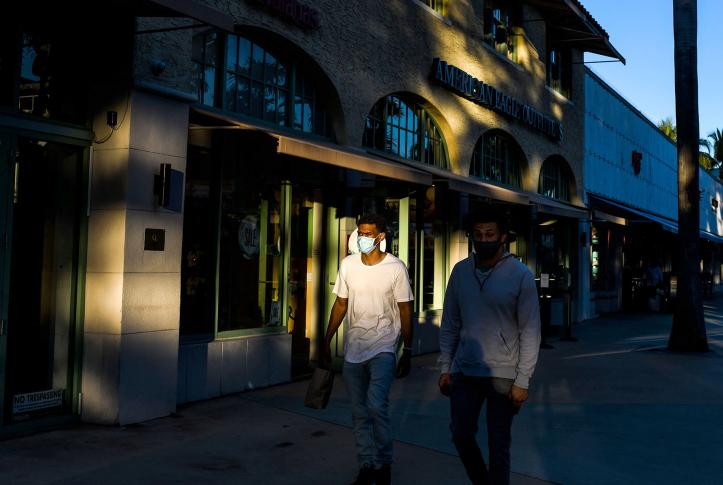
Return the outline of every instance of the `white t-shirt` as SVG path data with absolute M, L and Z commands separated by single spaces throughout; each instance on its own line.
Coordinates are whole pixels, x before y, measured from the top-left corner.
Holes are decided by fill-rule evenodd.
M 394 352 L 401 330 L 401 320 L 397 302 L 407 302 L 414 299 L 406 267 L 403 262 L 388 252 L 384 259 L 374 265 L 368 266 L 361 261 L 361 254 L 350 255 L 342 260 L 333 291 L 339 298 L 348 298 L 347 315 L 349 326 L 345 334 L 344 352 L 346 361 L 353 363 L 365 362 L 381 352 Z

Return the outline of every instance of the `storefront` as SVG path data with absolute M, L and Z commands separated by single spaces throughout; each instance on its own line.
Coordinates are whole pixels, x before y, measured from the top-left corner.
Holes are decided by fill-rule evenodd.
M 409 263 L 410 277 L 431 295 L 421 300 L 420 312 L 433 307 L 435 254 L 444 258 L 444 239 L 435 224 L 442 215 L 443 201 L 438 201 L 428 173 L 406 167 L 398 167 L 382 159 L 343 153 L 326 141 L 311 142 L 249 124 L 231 116 L 202 110 L 192 112 L 186 177 L 181 298 L 179 390 L 180 402 L 274 384 L 308 372 L 311 361 L 318 359 L 318 348 L 334 296 L 331 292 L 340 260 L 349 253 L 348 243 L 360 214 L 371 212 L 383 213 L 388 221 L 386 249 Z M 207 384 L 214 380 L 219 387 L 200 389 L 192 374 L 207 365 Z M 343 328 L 335 346 L 338 356 L 343 358 Z M 263 361 L 242 369 L 233 362 L 248 362 L 263 356 Z M 214 370 L 211 365 L 214 352 L 218 352 L 222 364 Z M 437 285 L 444 281 L 443 265 L 437 269 Z M 344 154 L 345 167 L 334 161 Z M 424 276 L 416 279 L 415 268 Z M 198 361 L 200 355 L 210 360 Z
M 470 248 L 463 224 L 465 215 L 479 205 L 492 205 L 509 215 L 516 236 L 508 248 L 548 285 L 558 315 L 581 316 L 581 238 L 588 217 L 582 198 L 583 50 L 620 57 L 590 14 L 565 8 L 563 13 L 543 2 L 464 4 L 410 0 L 359 14 L 357 4 L 340 2 L 250 2 L 233 3 L 145 0 L 128 4 L 113 1 L 113 16 L 88 23 L 70 11 L 59 17 L 68 21 L 23 32 L 16 17 L 4 21 L 2 56 L 21 63 L 0 77 L 16 93 L 4 103 L 13 113 L 0 119 L 6 172 L 2 173 L 3 226 L 12 242 L 3 248 L 0 353 L 4 424 L 49 415 L 78 416 L 92 423 L 127 424 L 169 414 L 181 403 L 281 383 L 306 374 L 315 363 L 334 296 L 331 292 L 341 259 L 349 253 L 357 218 L 367 212 L 383 213 L 388 221 L 386 249 L 406 263 L 414 291 L 415 353 L 436 352 L 446 281 L 454 264 L 468 256 Z M 14 414 L 11 403 L 17 395 L 41 404 Z M 35 355 L 26 372 L 16 365 L 20 356 Z M 343 327 L 335 343 L 335 357 L 342 359 Z M 571 29 L 592 33 L 591 40 L 580 41 Z M 110 47 L 106 41 L 108 31 L 117 33 Z M 539 18 L 545 22 L 525 23 L 522 18 Z M 22 314 L 35 304 L 36 316 Z M 408 20 L 400 30 L 399 15 Z
M 84 290 L 86 259 L 89 161 L 94 137 L 87 124 L 85 90 L 89 83 L 75 53 L 82 41 L 76 35 L 66 35 L 60 26 L 20 8 L 9 13 L 0 20 L 1 42 L 0 55 L 0 126 L 0 228 L 3 234 L 0 251 L 0 437 L 72 421 L 80 414 Z
M 34 137 L 22 136 L 10 131 L 0 132 L 2 152 L 0 162 L 5 169 L 0 176 L 2 187 L 2 221 L 6 238 L 3 246 L 1 280 L 2 286 L 0 349 L 3 360 L 0 364 L 0 394 L 3 398 L 2 423 L 11 432 L 18 423 L 25 425 L 37 420 L 56 421 L 60 418 L 77 415 L 79 402 L 80 337 L 82 317 L 85 222 L 83 216 L 86 205 L 87 145 L 77 140 L 55 141 L 59 138 L 39 133 Z
M 675 295 L 679 256 L 677 215 L 677 154 L 675 146 L 654 124 L 591 71 L 587 69 L 585 79 L 586 105 L 588 109 L 585 125 L 586 154 L 585 163 L 585 179 L 586 201 L 591 210 L 591 241 L 589 265 L 591 315 L 612 311 L 671 310 Z M 708 295 L 720 280 L 719 255 L 723 225 L 718 202 L 721 191 L 721 181 L 700 168 L 700 202 L 701 280 Z M 617 125 L 627 126 L 627 135 L 615 129 Z
M 152 65 L 162 54 L 154 42 L 176 45 L 181 52 L 192 44 L 191 58 L 175 58 L 168 65 L 189 66 L 190 80 L 170 72 L 143 77 L 143 85 L 159 91 L 196 89 L 198 102 L 190 105 L 181 258 L 177 402 L 186 402 L 282 382 L 306 373 L 316 360 L 334 296 L 331 292 L 340 260 L 349 253 L 358 216 L 367 212 L 383 213 L 388 221 L 386 249 L 406 263 L 415 296 L 415 353 L 436 351 L 446 281 L 454 263 L 468 256 L 469 244 L 462 224 L 465 215 L 479 205 L 493 205 L 509 215 L 516 236 L 508 249 L 533 270 L 552 299 L 556 325 L 579 319 L 583 291 L 576 289 L 580 274 L 580 226 L 589 217 L 581 202 L 581 108 L 580 70 L 571 63 L 583 55 L 577 47 L 565 47 L 566 56 L 553 57 L 558 68 L 534 82 L 545 101 L 507 80 L 521 76 L 517 70 L 543 61 L 530 57 L 535 43 L 545 40 L 545 29 L 531 33 L 534 40 L 489 35 L 474 55 L 449 52 L 455 38 L 464 38 L 463 30 L 427 25 L 433 51 L 410 49 L 405 57 L 384 48 L 359 25 L 346 25 L 349 34 L 365 42 L 339 44 L 334 35 L 334 19 L 343 18 L 343 6 L 310 8 L 321 22 L 299 23 L 273 7 L 255 6 L 229 12 L 238 25 L 232 33 L 212 28 L 194 28 L 182 35 L 146 20 L 136 66 Z M 425 24 L 447 14 L 410 1 L 407 14 Z M 510 31 L 521 28 L 520 15 L 503 15 L 499 5 L 496 19 L 506 18 Z M 342 358 L 343 326 L 334 343 L 335 357 Z M 617 55 L 606 42 L 582 47 Z M 399 45 L 417 45 L 418 37 L 402 33 Z M 374 69 L 352 66 L 373 58 Z M 553 22 L 548 34 L 564 32 Z M 380 29 L 389 27 L 380 17 Z M 418 69 L 425 62 L 430 71 Z

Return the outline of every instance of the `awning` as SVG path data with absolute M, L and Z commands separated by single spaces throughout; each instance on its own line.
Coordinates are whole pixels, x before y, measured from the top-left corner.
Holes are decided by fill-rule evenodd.
M 191 0 L 137 0 L 134 2 L 126 2 L 119 0 L 112 0 L 111 5 L 115 4 L 122 8 L 126 8 L 130 5 L 136 16 L 145 17 L 186 17 L 197 21 L 203 24 L 229 32 L 234 32 L 234 21 L 230 16 L 210 7 L 195 2 Z
M 419 168 L 430 173 L 433 177 L 435 183 L 440 182 L 447 185 L 448 188 L 453 191 L 510 203 L 528 205 L 529 201 L 527 194 L 493 184 L 476 178 L 463 176 L 444 169 L 432 166 L 424 166 Z
M 577 219 L 586 219 L 589 217 L 589 213 L 587 209 L 560 202 L 538 194 L 531 194 L 528 195 L 531 204 L 536 204 L 538 212 L 554 215 L 561 217 L 565 217 Z
M 678 222 L 634 208 L 628 206 L 594 194 L 590 194 L 591 197 L 611 206 L 621 209 L 630 213 L 635 214 L 643 218 L 643 220 L 627 219 L 627 225 L 643 222 L 646 223 L 657 223 L 665 230 L 674 234 L 678 234 Z M 719 244 L 723 244 L 723 237 L 711 233 L 701 228 L 699 232 L 701 238 Z M 598 210 L 593 212 L 598 215 Z
M 623 217 L 615 216 L 599 210 L 593 210 L 593 221 L 597 221 L 601 220 L 623 226 L 627 225 L 627 220 Z
M 51 122 L 42 118 L 21 113 L 0 113 L 0 129 L 10 131 L 22 136 L 26 136 L 51 141 L 56 141 L 88 146 L 94 141 L 94 136 L 93 132 L 80 125 L 60 124 Z
M 718 236 L 703 230 L 701 230 L 700 233 L 701 238 L 708 240 L 715 243 L 722 244 L 723 244 L 723 237 Z
M 618 59 L 625 65 L 625 59 L 610 42 L 608 34 L 589 12 L 585 8 L 579 0 L 529 0 L 531 4 L 539 10 L 549 25 L 548 32 L 551 41 L 578 47 L 582 50 Z
M 529 201 L 527 194 L 504 188 L 479 180 L 450 173 L 446 180 L 450 189 L 458 192 L 467 193 L 481 197 L 517 204 L 527 205 Z
M 263 132 L 276 139 L 278 144 L 277 153 L 318 162 L 339 167 L 422 185 L 433 185 L 433 178 L 430 173 L 405 165 L 374 156 L 363 151 L 337 145 L 319 140 L 311 140 L 294 136 L 288 133 L 257 125 L 252 122 L 238 119 L 221 112 L 199 106 L 191 108 L 193 111 L 219 122 L 219 124 L 210 126 L 197 126 L 196 129 L 228 129 L 251 130 Z
M 424 185 L 433 185 L 432 177 L 429 173 L 369 155 L 363 152 L 356 153 L 352 150 L 317 141 L 312 141 L 271 133 L 278 141 L 278 153 L 319 162 L 403 181 Z
M 643 220 L 638 220 L 631 218 L 627 218 L 627 223 L 628 225 L 636 223 L 658 223 L 665 230 L 677 234 L 678 230 L 677 220 L 675 221 L 637 209 L 604 197 L 593 194 L 589 194 L 593 200 L 597 199 L 603 203 L 608 205 L 625 211 L 629 213 L 634 214 L 643 218 Z

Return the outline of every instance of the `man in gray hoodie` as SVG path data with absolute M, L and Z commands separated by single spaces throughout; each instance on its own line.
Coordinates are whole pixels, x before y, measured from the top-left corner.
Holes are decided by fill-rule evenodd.
M 466 259 L 456 264 L 450 277 L 445 298 L 440 336 L 440 391 L 450 397 L 452 439 L 472 484 L 509 484 L 511 427 L 513 418 L 528 397 L 528 387 L 537 362 L 540 339 L 540 321 L 538 297 L 534 277 L 528 268 L 504 249 L 509 236 L 508 224 L 503 213 L 487 209 L 476 212 L 469 218 L 468 233 L 475 251 Z M 480 411 L 486 399 L 487 403 L 487 422 L 490 464 L 488 469 L 476 440 Z

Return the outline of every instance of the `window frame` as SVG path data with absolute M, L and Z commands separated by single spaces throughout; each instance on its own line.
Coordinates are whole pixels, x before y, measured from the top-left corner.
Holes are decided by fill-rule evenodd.
M 440 169 L 449 170 L 449 155 L 447 145 L 442 131 L 434 118 L 422 105 L 399 94 L 390 94 L 376 102 L 367 116 L 363 134 L 362 145 L 369 149 L 425 165 L 429 165 Z M 410 135 L 413 149 L 407 149 Z M 405 112 L 405 116 L 395 115 L 394 111 Z M 395 119 L 404 120 L 404 125 L 400 122 L 388 122 Z M 407 156 L 410 152 L 419 152 L 416 156 Z M 384 148 L 378 146 L 378 141 L 383 141 Z M 402 144 L 402 132 L 406 135 Z M 412 118 L 412 123 L 410 128 L 410 111 Z M 380 133 L 383 138 L 377 138 Z M 395 149 L 393 144 L 397 142 Z
M 514 138 L 503 132 L 492 130 L 482 135 L 475 146 L 473 153 L 473 158 L 470 167 L 470 175 L 477 178 L 499 185 L 515 189 L 522 190 L 522 184 L 524 168 L 526 162 L 524 154 Z M 498 179 L 485 176 L 485 169 L 488 165 L 491 174 L 492 169 L 491 162 L 504 163 L 504 170 L 501 170 L 502 176 Z M 503 159 L 498 156 L 494 157 L 489 153 L 488 141 L 493 140 L 499 140 L 497 151 L 504 150 L 507 157 Z M 520 158 L 515 163 L 514 156 L 516 151 Z M 475 173 L 475 167 L 479 167 L 479 171 Z
M 210 220 L 208 239 L 210 263 L 207 277 L 209 281 L 209 307 L 202 318 L 207 319 L 208 323 L 200 322 L 200 326 L 210 331 L 184 333 L 179 324 L 179 333 L 184 342 L 211 341 L 270 334 L 281 334 L 288 333 L 288 301 L 289 283 L 288 278 L 291 255 L 291 223 L 292 185 L 288 180 L 279 180 L 273 184 L 274 188 L 278 185 L 280 192 L 279 208 L 280 228 L 280 267 L 278 284 L 280 308 L 279 325 L 227 330 L 219 330 L 221 298 L 221 283 L 223 215 L 223 194 L 224 176 L 223 163 L 212 163 L 209 176 L 209 189 L 207 215 Z M 183 266 L 180 274 L 183 279 Z M 180 299 L 184 298 L 182 293 Z
M 448 1 L 446 0 L 414 0 L 424 5 L 429 9 L 439 15 L 446 18 L 447 17 Z
M 546 85 L 554 91 L 569 100 L 572 95 L 572 49 L 566 48 L 548 42 L 549 48 L 547 49 L 546 68 Z M 553 61 L 553 57 L 559 58 L 559 61 Z
M 213 63 L 209 60 L 211 55 L 216 58 L 220 57 L 218 42 L 219 32 L 215 31 L 207 31 L 201 33 L 195 34 L 192 42 L 196 42 L 197 39 L 201 39 L 200 42 L 202 49 L 200 53 L 200 58 L 196 56 L 197 52 L 193 48 L 191 59 L 194 66 L 196 80 L 199 82 L 197 94 L 199 103 L 207 106 L 216 107 L 216 94 L 218 91 L 218 76 L 214 75 L 213 81 L 209 84 L 207 81 L 207 72 L 209 69 L 218 72 L 217 62 Z M 208 43 L 207 38 L 212 36 L 215 37 L 215 52 L 208 54 Z M 207 85 L 212 86 L 213 91 L 210 95 L 210 103 L 206 98 L 206 93 L 204 87 Z
M 515 31 L 521 27 L 521 15 L 517 4 L 510 5 L 506 2 L 501 2 L 498 0 L 485 0 L 483 7 L 483 15 L 482 20 L 483 26 L 482 43 L 502 57 L 509 60 L 515 64 L 519 63 L 518 50 L 519 52 L 519 43 L 517 39 L 523 35 Z M 506 42 L 497 42 L 497 29 L 503 26 L 507 33 Z
M 546 159 L 543 163 L 540 172 L 538 184 L 538 193 L 551 199 L 570 203 L 573 193 L 571 189 L 574 182 L 574 178 L 570 168 L 564 158 L 552 156 Z M 549 188 L 553 189 L 555 194 L 560 194 L 562 196 L 548 195 Z
M 302 67 L 302 63 L 291 60 L 287 55 L 279 55 L 278 50 L 268 46 L 254 38 L 238 34 L 229 34 L 213 30 L 197 34 L 204 37 L 216 34 L 215 64 L 207 62 L 205 48 L 202 62 L 196 57 L 192 59 L 197 76 L 201 75 L 198 94 L 200 103 L 225 112 L 272 126 L 326 139 L 334 139 L 331 117 L 319 95 L 318 83 L 314 82 L 313 76 Z M 275 59 L 275 78 L 281 70 L 279 66 L 284 66 L 286 83 L 285 87 L 274 82 L 267 82 L 268 66 L 266 61 L 269 56 Z M 207 70 L 215 67 L 214 92 L 210 103 L 205 99 L 203 88 Z M 250 60 L 247 73 L 240 72 L 238 59 L 242 40 L 248 43 Z M 268 119 L 263 106 L 266 89 L 274 90 L 274 111 L 273 120 Z M 246 109 L 240 111 L 238 101 L 238 88 L 240 79 L 248 85 Z M 257 48 L 262 51 L 262 77 L 255 77 L 253 71 L 253 56 Z M 236 40 L 236 68 L 230 67 L 228 60 L 230 39 Z M 260 114 L 254 112 L 254 96 L 253 89 L 255 85 L 260 86 L 261 92 L 259 98 Z M 227 82 L 228 76 L 233 76 L 233 101 L 229 101 Z M 297 100 L 302 107 L 300 128 L 295 117 Z M 311 112 L 309 130 L 304 123 L 307 106 Z M 278 103 L 281 91 L 286 96 L 283 104 Z M 279 115 L 282 104 L 284 115 L 282 120 Z

